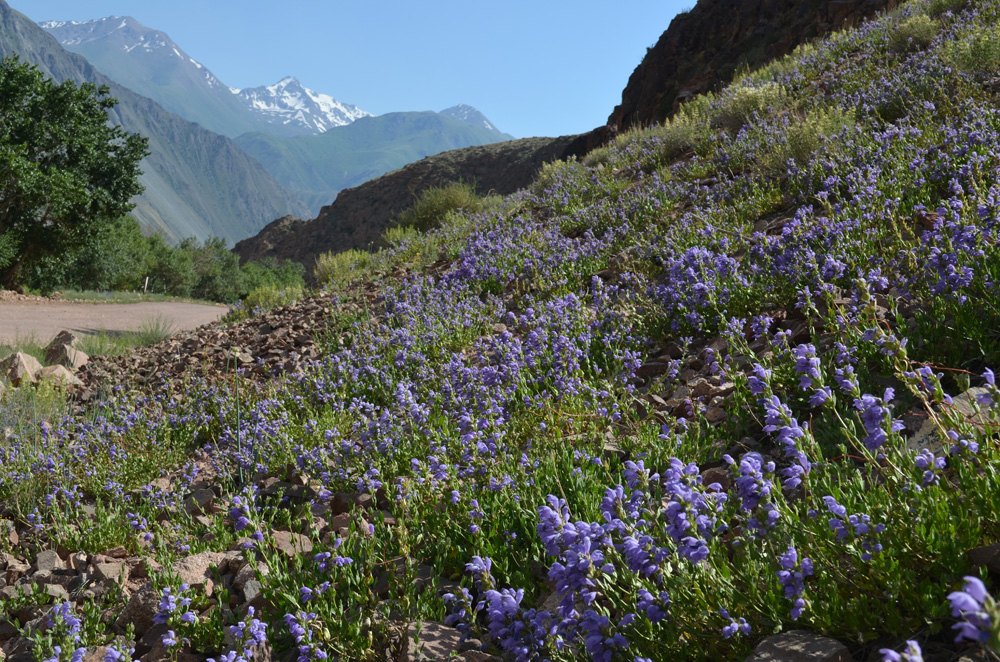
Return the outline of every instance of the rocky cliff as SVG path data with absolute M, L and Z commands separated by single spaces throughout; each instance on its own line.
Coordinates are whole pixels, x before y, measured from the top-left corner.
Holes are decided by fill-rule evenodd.
M 509 194 L 530 184 L 542 164 L 570 156 L 574 135 L 558 138 L 529 138 L 449 151 L 416 162 L 358 186 L 341 191 L 333 204 L 323 207 L 317 218 L 307 221 L 288 216 L 279 219 L 266 226 L 257 236 L 238 242 L 234 248 L 243 262 L 268 257 L 280 257 L 302 262 L 310 273 L 319 253 L 371 246 L 399 213 L 411 205 L 419 194 L 428 188 L 460 180 L 474 183 L 480 194 Z
M 691 10 L 677 15 L 631 76 L 623 92 L 622 102 L 610 115 L 606 129 L 597 131 L 604 138 L 629 128 L 662 122 L 685 100 L 708 91 L 717 89 L 732 79 L 734 73 L 747 68 L 752 69 L 790 52 L 798 45 L 845 26 L 852 25 L 880 11 L 898 4 L 897 0 L 699 0 Z

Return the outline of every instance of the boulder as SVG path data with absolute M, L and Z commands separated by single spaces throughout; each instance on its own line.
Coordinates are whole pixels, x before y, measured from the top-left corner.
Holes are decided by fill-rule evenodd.
M 153 589 L 152 582 L 146 582 L 141 588 L 132 594 L 121 613 L 114 623 L 115 631 L 119 633 L 124 633 L 126 627 L 130 624 L 134 625 L 136 634 L 140 636 L 152 628 L 154 615 L 157 613 L 160 594 Z
M 82 386 L 83 382 L 76 377 L 69 369 L 62 365 L 53 365 L 41 368 L 36 377 L 40 380 L 51 380 L 64 387 L 78 386 Z
M 229 557 L 226 553 L 206 551 L 180 560 L 175 562 L 172 567 L 179 577 L 181 581 L 197 591 L 203 591 L 210 596 L 214 586 L 211 567 L 219 568 Z
M 804 630 L 794 630 L 767 637 L 757 646 L 751 656 L 746 658 L 746 662 L 852 662 L 853 659 L 847 647 L 837 640 Z
M 297 533 L 285 531 L 274 531 L 273 535 L 276 547 L 286 555 L 292 558 L 300 554 L 306 554 L 312 551 L 313 547 L 311 540 L 306 536 Z
M 61 365 L 75 372 L 84 366 L 89 360 L 89 356 L 81 350 L 66 344 L 51 346 L 46 352 L 46 363 L 53 365 Z
M 42 368 L 41 364 L 32 356 L 22 352 L 17 352 L 0 361 L 0 375 L 6 376 L 13 385 L 18 386 L 24 381 L 34 384 L 37 380 L 37 376 Z
M 37 572 L 52 572 L 56 570 L 60 570 L 65 568 L 65 564 L 56 551 L 50 549 L 39 552 L 36 558 L 35 566 Z
M 418 630 L 416 623 L 410 623 L 407 631 L 408 647 L 407 645 L 408 654 L 407 659 L 413 662 L 420 659 L 439 660 L 449 659 L 454 654 L 459 652 L 461 633 L 456 629 L 436 622 L 423 622 Z

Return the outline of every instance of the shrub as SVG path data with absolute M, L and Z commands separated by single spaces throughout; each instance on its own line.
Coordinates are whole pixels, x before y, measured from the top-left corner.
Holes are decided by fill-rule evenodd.
M 951 44 L 946 54 L 946 59 L 960 70 L 970 73 L 992 74 L 1000 70 L 1000 29 L 995 26 L 991 29 L 977 32 L 961 40 L 957 40 Z
M 948 12 L 956 12 L 965 8 L 968 0 L 930 0 L 927 6 L 926 11 L 927 15 L 935 19 Z
M 462 182 L 454 182 L 442 187 L 432 187 L 422 192 L 414 205 L 401 213 L 398 218 L 398 226 L 412 227 L 420 231 L 426 231 L 440 226 L 448 212 L 460 209 L 468 213 L 477 213 L 485 210 L 487 206 L 486 200 L 479 196 L 472 185 Z
M 773 82 L 767 82 L 755 86 L 743 85 L 727 89 L 725 94 L 718 99 L 712 125 L 734 131 L 739 129 L 756 113 L 760 113 L 770 109 L 777 110 L 785 106 L 787 102 L 787 95 L 785 90 L 780 84 Z
M 897 53 L 904 53 L 925 48 L 930 45 L 939 28 L 938 22 L 924 14 L 919 14 L 906 19 L 898 24 L 890 36 L 889 45 L 891 50 Z
M 272 287 L 276 289 L 295 288 L 302 290 L 305 286 L 304 276 L 305 268 L 301 263 L 289 260 L 279 261 L 274 258 L 267 258 L 263 260 L 244 263 L 240 268 L 243 275 L 243 290 L 242 294 L 245 298 L 255 290 L 267 287 Z
M 372 255 L 366 251 L 353 249 L 338 253 L 328 252 L 318 256 L 314 274 L 316 281 L 322 284 L 344 283 L 352 277 L 360 277 L 371 262 Z

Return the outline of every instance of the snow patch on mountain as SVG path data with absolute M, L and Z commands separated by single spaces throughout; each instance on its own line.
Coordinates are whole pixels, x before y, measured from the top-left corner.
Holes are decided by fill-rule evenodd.
M 341 103 L 328 95 L 316 92 L 303 86 L 296 78 L 289 76 L 273 85 L 245 89 L 230 88 L 252 111 L 269 124 L 288 125 L 296 125 L 308 133 L 323 133 L 333 127 L 348 125 L 359 118 L 372 115 L 354 105 Z
M 472 106 L 465 104 L 460 104 L 440 111 L 440 114 L 494 131 L 499 131 L 479 110 Z

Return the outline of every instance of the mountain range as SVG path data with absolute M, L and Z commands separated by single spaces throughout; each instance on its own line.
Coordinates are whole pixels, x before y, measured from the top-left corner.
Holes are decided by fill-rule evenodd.
M 111 113 L 111 120 L 129 131 L 140 133 L 148 138 L 151 154 L 140 164 L 144 172 L 140 180 L 147 190 L 136 201 L 135 216 L 145 228 L 158 231 L 174 241 L 189 236 L 201 238 L 218 236 L 233 242 L 254 233 L 275 217 L 287 214 L 305 214 L 309 211 L 297 197 L 279 184 L 256 160 L 249 156 L 231 140 L 171 113 L 155 102 L 108 78 L 82 56 L 68 52 L 50 35 L 28 18 L 0 0 L 0 56 L 18 55 L 21 59 L 35 65 L 57 82 L 68 80 L 106 85 L 118 103 Z
M 164 33 L 144 25 L 130 17 L 112 17 L 88 21 L 48 21 L 37 24 L 0 0 L 0 56 L 16 54 L 59 82 L 68 80 L 106 85 L 117 102 L 111 120 L 148 138 L 151 154 L 142 162 L 144 194 L 136 199 L 134 214 L 147 231 L 158 231 L 174 242 L 189 236 L 202 239 L 217 235 L 232 243 L 252 235 L 276 217 L 306 217 L 333 201 L 338 191 L 439 151 L 509 139 L 472 106 L 459 105 L 438 113 L 392 113 L 382 118 L 305 87 L 291 75 L 270 86 L 240 89 L 229 87 Z M 232 139 L 240 136 L 247 145 L 268 144 L 273 153 L 249 154 Z M 361 118 L 373 122 L 339 135 Z M 348 149 L 355 154 L 328 154 L 329 149 Z M 310 179 L 289 174 L 312 171 Z
M 291 75 L 273 85 L 242 89 L 232 88 L 220 81 L 210 69 L 190 56 L 164 32 L 148 27 L 131 17 L 114 16 L 87 21 L 43 21 L 38 25 L 55 37 L 66 50 L 82 55 L 103 73 L 119 83 L 155 100 L 168 110 L 215 132 L 232 138 L 247 132 L 264 131 L 283 136 L 312 135 L 336 126 L 346 125 L 370 113 L 304 87 Z

